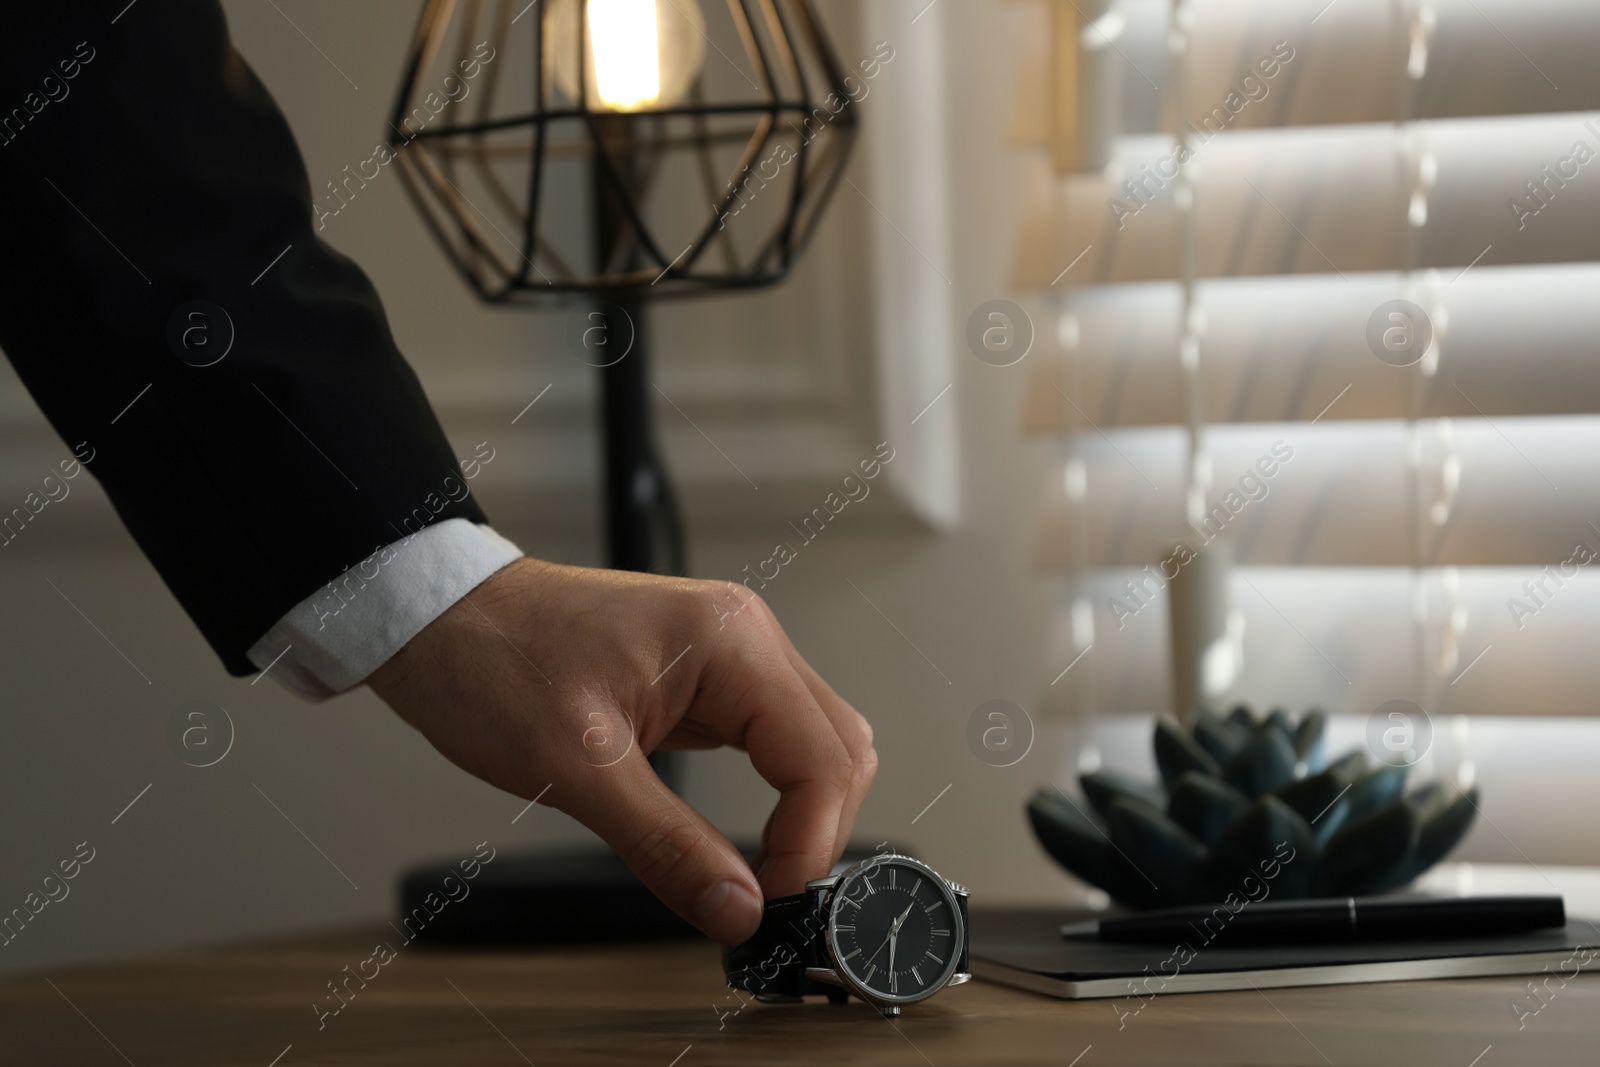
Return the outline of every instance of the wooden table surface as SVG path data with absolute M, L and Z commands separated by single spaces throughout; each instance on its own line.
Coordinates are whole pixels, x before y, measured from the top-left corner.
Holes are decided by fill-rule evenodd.
M 946 991 L 889 1022 L 862 1005 L 740 1006 L 721 981 L 716 947 L 704 942 L 622 948 L 469 952 L 403 946 L 387 965 L 363 964 L 379 940 L 401 944 L 390 927 L 178 953 L 0 981 L 0 1063 L 146 1067 L 195 1065 L 444 1064 L 476 1067 L 623 1064 L 675 1067 L 887 1064 L 944 1067 L 1014 1064 L 1090 1067 L 1119 1064 L 1501 1067 L 1506 1064 L 1587 1064 L 1600 1059 L 1600 982 L 1586 973 L 1547 994 L 1542 1010 L 1519 1021 L 1513 1003 L 1532 1005 L 1523 977 L 1277 990 L 1153 997 L 1139 1014 L 1118 1018 L 1132 1002 L 1065 1002 L 978 982 Z M 333 1004 L 326 983 L 346 977 L 345 967 L 378 974 L 320 1029 L 314 1003 Z

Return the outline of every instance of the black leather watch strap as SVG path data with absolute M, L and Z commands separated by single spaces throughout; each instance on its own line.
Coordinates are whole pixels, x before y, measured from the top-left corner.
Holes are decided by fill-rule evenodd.
M 807 967 L 829 967 L 824 939 L 827 935 L 827 918 L 823 907 L 824 893 L 811 892 L 767 901 L 760 925 L 755 935 L 743 944 L 723 948 L 723 966 L 730 987 L 747 991 L 759 997 L 793 997 L 826 992 L 834 987 L 813 981 L 806 976 Z
M 964 890 L 955 894 L 964 933 L 962 940 L 960 956 L 955 973 L 960 974 L 970 973 L 970 963 L 969 958 L 971 935 L 971 929 L 968 911 L 968 895 Z

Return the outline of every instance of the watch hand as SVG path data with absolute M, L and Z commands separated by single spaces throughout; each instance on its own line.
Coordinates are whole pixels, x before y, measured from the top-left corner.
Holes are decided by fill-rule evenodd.
M 884 947 L 888 946 L 893 935 L 893 928 L 891 928 L 891 936 L 885 940 L 874 953 L 865 960 L 862 965 L 864 967 L 870 965 L 877 955 L 883 951 Z
M 889 937 L 889 970 L 892 976 L 895 969 L 894 965 L 897 943 L 897 933 L 915 905 L 914 900 L 907 908 L 892 924 Z
M 891 943 L 896 936 L 900 927 L 915 905 L 914 900 L 901 915 L 893 921 L 889 935 L 874 953 L 864 962 L 863 966 L 868 965 L 885 946 L 891 946 L 891 971 L 893 951 Z

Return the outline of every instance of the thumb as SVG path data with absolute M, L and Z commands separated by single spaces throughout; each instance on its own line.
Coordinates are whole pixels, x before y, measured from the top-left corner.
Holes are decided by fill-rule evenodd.
M 726 836 L 661 782 L 638 747 L 610 766 L 588 768 L 581 777 L 591 779 L 575 792 L 577 801 L 561 807 L 607 842 L 648 889 L 672 910 L 708 936 L 725 944 L 736 944 L 753 936 L 762 916 L 763 896 L 755 875 Z

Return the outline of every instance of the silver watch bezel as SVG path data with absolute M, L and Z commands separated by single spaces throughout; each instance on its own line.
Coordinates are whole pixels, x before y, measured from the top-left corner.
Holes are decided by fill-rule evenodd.
M 899 1006 L 924 1000 L 948 986 L 965 980 L 958 968 L 967 942 L 966 924 L 958 900 L 961 890 L 922 861 L 899 853 L 887 852 L 867 858 L 827 881 L 825 905 L 827 924 L 824 942 L 826 954 L 839 983 L 862 999 L 875 1004 Z M 939 979 L 924 990 L 910 995 L 887 994 L 868 986 L 858 978 L 840 961 L 835 930 L 842 905 L 840 894 L 855 876 L 891 861 L 896 864 L 912 867 L 922 873 L 945 898 L 952 915 L 954 950 Z

